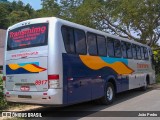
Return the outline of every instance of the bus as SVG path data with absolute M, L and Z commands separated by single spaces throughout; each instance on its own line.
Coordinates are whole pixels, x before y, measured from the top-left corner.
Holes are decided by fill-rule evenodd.
M 8 28 L 5 46 L 5 50 L 3 71 L 4 75 L 3 79 L 4 83 L 4 94 L 6 101 L 10 102 L 34 104 L 60 106 L 69 105 L 94 100 L 100 101 L 103 104 L 112 104 L 116 94 L 125 91 L 137 88 L 146 89 L 148 85 L 155 83 L 155 75 L 152 52 L 150 47 L 141 43 L 116 36 L 81 25 L 64 20 L 54 17 L 47 17 L 45 18 L 39 18 L 27 20 L 16 24 Z

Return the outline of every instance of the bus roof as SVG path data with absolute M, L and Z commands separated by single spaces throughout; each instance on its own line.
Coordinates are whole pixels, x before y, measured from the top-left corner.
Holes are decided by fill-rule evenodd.
M 140 43 L 141 42 L 137 42 L 133 40 L 128 40 L 130 39 L 120 37 L 115 35 L 112 35 L 108 33 L 98 30 L 82 25 L 75 23 L 65 20 L 55 17 L 43 17 L 45 18 L 40 18 L 30 19 L 20 22 L 9 27 L 7 31 L 18 27 L 23 25 L 27 25 L 24 23 L 31 23 L 29 22 L 34 21 L 34 23 L 39 23 L 43 21 L 47 21 L 48 19 L 48 21 L 52 20 L 56 20 L 56 21 L 61 23 L 63 26 L 63 24 L 67 26 L 76 27 L 74 28 L 82 29 L 87 32 L 90 32 L 102 35 L 106 37 L 111 37 L 116 39 L 121 40 L 128 42 L 129 42 L 143 46 L 150 48 L 148 45 Z

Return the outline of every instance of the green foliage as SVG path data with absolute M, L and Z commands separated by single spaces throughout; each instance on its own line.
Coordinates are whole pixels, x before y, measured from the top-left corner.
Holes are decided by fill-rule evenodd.
M 0 28 L 3 29 L 7 29 L 9 26 L 21 21 L 32 18 L 34 18 L 36 13 L 35 12 L 35 11 L 29 4 L 25 5 L 24 4 L 22 1 L 17 1 L 19 2 L 13 1 L 12 3 L 10 2 L 0 2 Z
M 8 18 L 10 22 L 10 24 L 14 24 L 18 22 L 16 21 L 21 21 L 25 20 L 29 18 L 29 16 L 28 12 L 22 11 L 13 11 L 9 14 Z
M 2 76 L 0 73 L 0 110 L 6 109 L 12 106 L 12 107 L 15 106 L 19 106 L 19 104 L 11 103 L 7 103 L 4 97 L 3 90 L 3 85 Z
M 3 83 L 2 76 L 0 73 L 0 87 Z
M 0 14 L 1 12 L 0 17 L 0 28 L 4 29 L 8 27 L 8 21 L 7 16 L 9 13 L 8 5 L 10 4 L 7 3 L 0 3 Z
M 3 83 L 1 75 L 0 77 L 0 109 L 2 109 L 6 108 L 7 104 L 8 103 L 4 100 L 3 91 Z
M 136 40 L 143 43 L 147 43 L 149 45 L 154 47 L 160 36 L 160 22 L 159 24 L 160 18 L 160 4 L 159 0 L 59 0 L 42 0 L 42 9 L 35 11 L 29 4 L 25 5 L 22 1 L 4 2 L 0 2 L 0 28 L 6 28 L 11 25 L 24 20 L 32 18 L 41 17 L 48 17 L 53 16 L 68 20 L 74 22 L 90 27 L 121 36 L 122 37 Z
M 153 52 L 154 56 L 154 60 L 155 70 L 156 74 L 158 77 L 159 79 L 160 74 L 159 70 L 160 72 L 160 51 L 158 50 L 157 50 Z
M 95 15 L 93 14 L 96 14 L 99 7 L 101 7 L 101 5 L 98 1 L 97 3 L 97 0 L 87 0 L 83 2 L 83 4 L 78 7 L 76 11 L 75 16 L 73 20 L 73 22 L 75 22 L 89 27 L 96 28 L 97 28 L 96 20 L 95 22 L 94 19 Z
M 4 93 L 0 92 L 0 108 L 1 110 L 7 108 L 8 106 L 8 105 L 3 96 L 3 94 Z M 0 87 L 0 89 L 1 89 L 1 88 Z
M 151 47 L 156 43 L 160 36 L 159 24 L 158 22 L 160 18 L 160 5 L 159 0 L 106 0 L 108 1 L 100 0 L 61 0 L 58 3 L 57 0 L 42 0 L 42 9 L 34 11 L 29 4 L 24 5 L 22 1 L 15 2 L 9 3 L 0 3 L 0 13 L 2 13 L 0 16 L 0 28 L 7 28 L 8 26 L 26 19 L 38 17 L 45 17 L 54 16 L 74 22 L 94 28 L 108 32 L 112 34 L 116 34 L 122 37 L 138 40 L 143 43 L 148 43 Z M 148 40 L 148 42 L 145 41 Z
M 160 83 L 160 73 L 156 75 L 156 83 Z
M 115 34 L 125 38 L 133 39 L 140 42 L 145 43 L 146 43 L 151 46 L 153 46 L 158 40 L 160 36 L 160 29 L 158 21 L 160 20 L 160 5 L 159 0 L 106 0 L 108 1 L 100 0 L 80 0 L 82 1 L 77 0 L 78 4 L 74 4 L 68 0 L 69 1 L 64 1 L 60 4 L 62 4 L 62 9 L 61 18 L 65 19 L 81 24 L 101 30 L 108 32 L 112 34 Z
M 60 15 L 61 10 L 60 9 L 60 5 L 54 0 L 42 0 L 42 9 L 37 11 L 37 16 L 40 17 L 49 17 L 54 16 L 59 17 Z
M 123 30 L 120 29 L 121 33 L 122 32 L 131 38 L 135 39 L 134 38 L 136 37 L 131 37 L 134 35 L 131 35 L 131 31 L 134 31 L 137 35 L 138 36 L 137 39 L 135 40 L 142 40 L 140 41 L 146 43 L 146 40 L 148 40 L 148 43 L 150 46 L 157 42 L 159 38 L 160 33 L 159 28 L 160 24 L 158 22 L 160 19 L 160 5 L 159 0 L 114 0 L 109 3 L 108 2 L 107 10 L 111 12 L 110 13 L 111 17 L 115 19 L 119 19 L 119 23 L 117 27 L 121 25 Z M 140 39 L 138 39 L 139 36 Z

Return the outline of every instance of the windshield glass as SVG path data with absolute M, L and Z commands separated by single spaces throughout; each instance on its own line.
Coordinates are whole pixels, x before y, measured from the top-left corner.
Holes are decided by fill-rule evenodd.
M 7 46 L 7 50 L 12 50 L 25 48 L 41 46 L 47 45 L 48 33 L 48 23 L 41 23 L 39 24 L 34 24 L 21 27 L 14 29 L 10 31 L 9 30 L 8 37 Z

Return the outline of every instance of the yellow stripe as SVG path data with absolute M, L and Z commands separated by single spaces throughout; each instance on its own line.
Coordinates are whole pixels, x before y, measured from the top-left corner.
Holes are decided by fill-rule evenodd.
M 111 68 L 119 74 L 130 74 L 134 71 L 132 69 L 127 66 L 123 63 L 118 61 L 114 63 L 110 64 L 109 64 L 104 61 L 99 57 L 98 56 L 94 56 L 80 55 L 80 58 L 85 65 L 91 69 L 96 70 L 98 70 L 104 67 L 109 67 Z
M 19 68 L 23 68 L 28 71 L 31 72 L 41 72 L 45 69 L 41 68 L 38 68 L 31 64 L 28 64 L 24 66 L 20 66 L 17 64 L 9 64 L 8 66 L 13 70 L 17 70 Z
M 26 64 L 28 65 L 23 66 L 24 69 L 31 72 L 40 72 L 44 70 L 45 69 L 41 69 L 34 66 L 30 64 Z
M 15 70 L 21 67 L 17 64 L 9 64 L 8 66 L 13 70 Z

